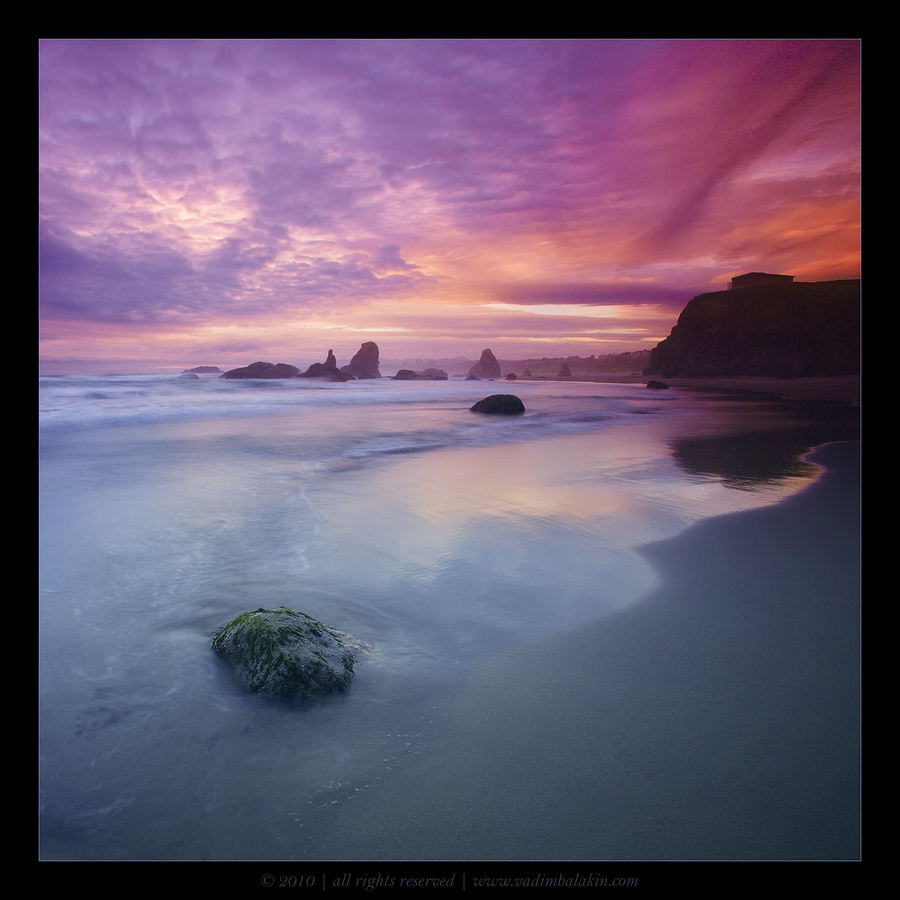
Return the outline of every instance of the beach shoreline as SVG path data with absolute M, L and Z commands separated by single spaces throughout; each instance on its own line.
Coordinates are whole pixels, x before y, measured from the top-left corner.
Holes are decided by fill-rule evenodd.
M 47 443 L 42 478 L 42 852 L 54 859 L 511 860 L 852 858 L 857 801 L 853 796 L 858 666 L 849 647 L 858 606 L 858 480 L 849 467 L 842 502 L 827 454 L 795 466 L 801 453 L 853 432 L 854 409 L 789 403 L 763 396 L 573 386 L 530 390 L 529 414 L 514 421 L 482 419 L 469 412 L 471 387 L 436 402 L 430 386 L 381 391 L 372 407 L 280 407 L 277 414 L 56 433 Z M 341 700 L 301 710 L 259 705 L 220 673 L 209 651 L 209 634 L 242 610 L 262 605 L 296 607 L 377 647 Z M 745 602 L 764 581 L 776 587 L 766 605 Z M 824 837 L 811 819 L 849 824 Z
M 351 857 L 380 859 L 507 860 L 503 873 L 518 872 L 511 860 L 757 860 L 858 860 L 860 855 L 859 788 L 859 567 L 858 442 L 838 442 L 817 447 L 807 457 L 824 471 L 807 489 L 775 505 L 702 519 L 680 534 L 639 548 L 661 576 L 661 582 L 636 604 L 578 628 L 526 642 L 484 661 L 474 687 L 455 703 L 422 766 L 338 811 L 334 834 Z
M 785 399 L 812 402 L 847 403 L 858 406 L 860 401 L 860 375 L 783 379 L 759 376 L 705 378 L 670 378 L 660 379 L 670 387 L 703 390 L 741 392 L 779 396 Z M 569 377 L 520 377 L 516 380 L 528 382 L 540 381 L 627 384 L 647 384 L 648 376 L 632 374 L 602 373 L 590 375 L 580 373 Z

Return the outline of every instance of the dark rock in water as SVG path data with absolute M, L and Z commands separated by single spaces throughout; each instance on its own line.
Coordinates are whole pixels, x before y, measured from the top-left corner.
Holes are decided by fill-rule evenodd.
M 669 386 L 663 382 L 654 380 L 652 380 L 647 383 L 646 387 L 650 389 L 655 389 L 659 390 L 664 389 L 668 389 Z
M 351 360 L 347 366 L 341 367 L 340 372 L 358 379 L 365 379 L 380 378 L 379 363 L 379 348 L 375 342 L 365 342 Z
M 800 377 L 854 375 L 860 372 L 860 280 L 760 284 L 733 290 L 707 293 L 696 296 L 685 307 L 668 337 L 653 349 L 645 375 L 665 378 L 751 376 Z
M 303 373 L 296 376 L 303 378 L 319 378 L 337 382 L 345 382 L 353 379 L 353 376 L 346 374 L 338 369 L 336 359 L 331 349 L 330 349 L 325 363 L 316 363 L 312 365 Z
M 212 649 L 220 656 L 230 661 L 251 692 L 282 698 L 308 698 L 347 690 L 351 682 L 357 654 L 368 649 L 367 645 L 304 614 L 285 607 L 272 610 L 260 609 L 240 615 L 213 636 Z
M 291 365 L 282 363 L 276 364 L 259 361 L 246 367 L 230 370 L 221 375 L 220 378 L 231 379 L 273 379 L 292 378 L 299 374 L 299 369 Z
M 391 380 L 448 380 L 448 374 L 442 370 L 430 368 L 420 373 L 407 369 L 400 369 Z
M 504 394 L 496 394 L 483 399 L 479 401 L 470 408 L 471 411 L 490 414 L 507 415 L 514 415 L 524 413 L 525 409 L 524 405 L 520 398 L 514 395 Z
M 572 372 L 571 374 L 570 368 L 567 362 L 563 362 L 562 366 L 559 372 L 557 377 L 572 377 Z
M 200 380 L 200 376 L 191 372 L 182 372 L 178 377 L 184 380 Z
M 347 375 L 335 368 L 330 367 L 326 364 L 320 363 L 314 363 L 304 372 L 296 376 L 299 378 L 317 378 L 337 382 L 344 382 L 352 380 L 352 376 Z
M 501 377 L 501 370 L 498 362 L 490 349 L 485 349 L 482 354 L 480 360 L 469 370 L 469 376 L 473 375 L 480 379 L 489 378 L 497 378 Z
M 182 374 L 195 373 L 203 374 L 220 373 L 221 371 L 218 366 L 198 366 L 191 369 L 184 370 Z
M 513 381 L 517 380 L 518 376 L 514 373 L 508 373 L 505 379 L 509 381 Z
M 481 381 L 482 379 L 475 375 L 471 374 L 471 371 L 467 376 L 465 380 L 468 381 Z

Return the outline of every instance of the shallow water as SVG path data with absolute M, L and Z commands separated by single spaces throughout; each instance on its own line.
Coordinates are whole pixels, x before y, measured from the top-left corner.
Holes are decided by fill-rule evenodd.
M 708 516 L 775 503 L 809 483 L 818 470 L 797 460 L 798 451 L 835 432 L 833 423 L 786 415 L 783 405 L 651 391 L 634 385 L 516 384 L 529 412 L 511 419 L 478 416 L 467 409 L 476 399 L 508 385 L 375 382 L 311 387 L 295 382 L 234 382 L 118 376 L 42 380 L 40 680 L 42 856 L 49 859 L 309 859 L 341 857 L 342 808 L 363 798 L 377 809 L 384 784 L 395 794 L 412 771 L 420 773 L 451 710 L 473 687 L 473 673 L 530 641 L 587 625 L 642 601 L 659 577 L 638 550 Z M 277 703 L 248 695 L 209 649 L 210 634 L 244 610 L 282 605 L 300 609 L 373 645 L 346 695 L 311 703 Z M 378 857 L 378 826 L 354 838 L 354 852 Z M 522 815 L 501 805 L 492 816 Z

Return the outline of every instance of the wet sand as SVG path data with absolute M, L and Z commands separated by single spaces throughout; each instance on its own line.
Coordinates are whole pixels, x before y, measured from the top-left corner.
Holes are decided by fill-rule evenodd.
M 662 580 L 642 602 L 586 626 L 520 645 L 483 663 L 472 690 L 455 704 L 448 722 L 434 738 L 425 765 L 340 810 L 329 849 L 339 858 L 413 860 L 853 860 L 859 858 L 859 544 L 858 443 L 827 444 L 808 458 L 828 471 L 802 493 L 769 507 L 705 519 L 677 536 L 642 548 Z
M 289 859 L 299 872 L 388 872 L 337 860 L 392 860 L 391 873 L 415 871 L 413 860 L 488 860 L 533 878 L 536 867 L 528 860 L 854 859 L 858 854 L 859 463 L 855 443 L 830 444 L 814 460 L 834 469 L 797 495 L 814 470 L 796 463 L 803 449 L 826 441 L 851 440 L 825 410 L 731 395 L 677 397 L 673 415 L 632 419 L 609 430 L 497 446 L 451 448 L 327 470 L 297 493 L 297 439 L 287 417 L 268 420 L 264 457 L 249 467 L 233 424 L 222 423 L 226 437 L 214 467 L 207 456 L 183 470 L 177 443 L 172 458 L 154 452 L 121 476 L 127 487 L 108 506 L 87 481 L 73 496 L 71 526 L 58 504 L 60 538 L 76 532 L 82 514 L 99 529 L 101 521 L 80 502 L 89 497 L 111 518 L 97 545 L 133 551 L 105 568 L 102 588 L 90 603 L 103 604 L 111 584 L 121 602 L 97 620 L 97 658 L 87 694 L 71 704 L 58 690 L 47 693 L 55 706 L 72 707 L 49 734 L 59 739 L 46 859 Z M 228 692 L 208 660 L 208 634 L 223 617 L 221 591 L 256 592 L 301 605 L 381 649 L 337 704 L 322 704 L 299 717 Z M 76 604 L 52 624 L 65 630 L 64 650 L 81 634 L 71 616 L 101 614 Z M 131 462 L 142 446 L 128 429 L 113 453 Z M 142 516 L 118 520 L 132 508 L 131 471 L 137 472 Z M 247 523 L 240 530 L 215 531 L 216 516 Z M 175 665 L 146 667 L 146 645 Z M 165 591 L 165 606 L 146 603 L 146 586 Z M 418 429 L 445 412 L 411 412 Z M 331 433 L 329 414 L 315 419 L 314 433 Z
M 800 400 L 810 402 L 832 402 L 860 404 L 860 376 L 846 376 L 782 379 L 771 377 L 698 378 L 656 378 L 673 387 L 706 390 L 731 391 L 768 394 L 791 400 Z M 569 378 L 551 377 L 531 377 L 519 379 L 526 381 L 559 381 L 632 384 L 646 383 L 649 377 L 641 375 L 627 375 L 616 373 L 602 373 L 591 375 L 578 373 Z

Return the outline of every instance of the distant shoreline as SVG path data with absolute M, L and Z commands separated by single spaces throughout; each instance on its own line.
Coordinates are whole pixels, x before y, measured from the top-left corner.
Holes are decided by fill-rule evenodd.
M 760 376 L 709 378 L 667 378 L 662 380 L 671 387 L 753 392 L 779 395 L 786 399 L 819 402 L 848 402 L 858 406 L 860 399 L 860 375 L 782 379 Z M 571 377 L 518 377 L 517 381 L 550 381 L 636 384 L 647 383 L 649 377 L 641 375 L 622 375 L 615 373 L 599 373 L 595 375 L 576 374 Z

